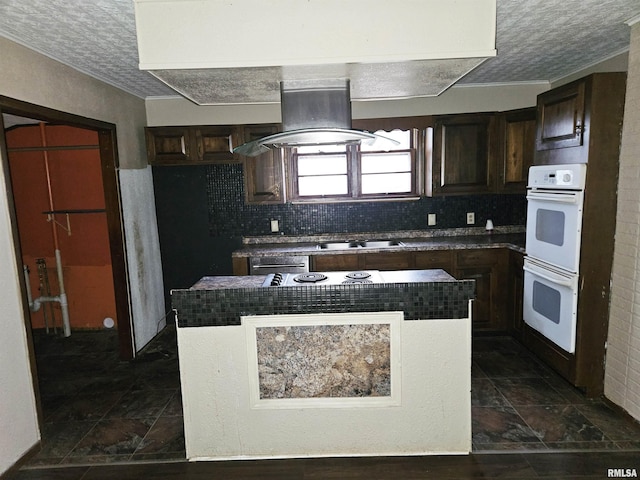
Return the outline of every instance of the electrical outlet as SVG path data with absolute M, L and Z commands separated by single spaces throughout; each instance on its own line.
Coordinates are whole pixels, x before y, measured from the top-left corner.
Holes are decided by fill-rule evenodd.
M 279 221 L 277 220 L 272 220 L 270 221 L 271 231 L 272 233 L 276 233 L 279 232 Z
M 475 224 L 475 213 L 473 212 L 467 212 L 467 219 L 466 223 L 469 225 L 471 225 Z
M 435 226 L 436 224 L 436 214 L 434 213 L 429 213 L 428 216 L 428 226 Z

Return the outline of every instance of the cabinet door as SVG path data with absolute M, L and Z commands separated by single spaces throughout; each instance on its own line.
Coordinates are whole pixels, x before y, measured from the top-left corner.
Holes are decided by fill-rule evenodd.
M 312 257 L 313 271 L 347 271 L 360 270 L 359 259 L 360 256 L 356 254 L 344 254 L 342 255 L 317 255 Z
M 540 151 L 572 147 L 578 147 L 583 145 L 583 137 L 585 130 L 585 81 L 577 81 L 539 95 L 537 105 L 538 123 L 536 137 L 536 150 Z
M 536 127 L 536 108 L 507 112 L 500 117 L 500 135 L 502 150 L 500 154 L 498 165 L 498 193 L 525 193 L 529 167 L 533 164 L 535 149 Z
M 209 127 L 199 127 L 194 130 L 197 153 L 196 161 L 203 163 L 221 163 L 240 162 L 239 156 L 233 154 L 233 149 L 241 144 L 241 131 L 238 127 L 222 126 L 213 126 Z
M 458 115 L 436 119 L 434 137 L 433 174 L 433 194 L 461 194 L 495 192 L 495 155 L 492 151 L 494 142 L 495 123 L 493 115 L 478 114 L 476 115 Z
M 188 163 L 193 155 L 193 150 L 192 131 L 187 127 L 146 127 L 145 133 L 148 161 L 150 165 L 176 165 Z
M 363 254 L 363 268 L 366 270 L 403 270 L 412 268 L 411 255 L 409 252 L 381 252 L 379 253 Z
M 459 251 L 456 256 L 456 279 L 474 279 L 476 283 L 476 297 L 473 303 L 473 310 L 472 325 L 475 330 L 507 331 L 506 317 L 508 289 L 508 268 L 507 257 L 508 251 L 503 249 L 477 249 Z
M 244 177 L 246 202 L 256 204 L 277 204 L 286 202 L 284 178 L 284 164 L 281 150 L 272 150 L 256 157 L 244 157 Z M 244 127 L 244 141 L 249 142 L 277 132 L 277 126 Z
M 475 298 L 472 304 L 472 326 L 473 330 L 492 330 L 494 322 L 493 315 L 492 294 L 493 290 L 494 276 L 491 266 L 470 266 L 463 268 L 458 268 L 456 277 L 459 279 L 471 279 L 475 280 Z

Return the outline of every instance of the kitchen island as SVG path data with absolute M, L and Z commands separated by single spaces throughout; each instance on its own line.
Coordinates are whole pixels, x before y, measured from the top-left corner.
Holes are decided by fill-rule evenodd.
M 205 277 L 189 289 L 171 291 L 176 318 L 185 427 L 186 454 L 189 460 L 339 456 L 468 453 L 471 448 L 470 388 L 471 350 L 470 304 L 474 294 L 474 280 L 457 281 L 442 270 L 376 272 L 381 281 L 372 283 L 264 287 L 266 276 Z

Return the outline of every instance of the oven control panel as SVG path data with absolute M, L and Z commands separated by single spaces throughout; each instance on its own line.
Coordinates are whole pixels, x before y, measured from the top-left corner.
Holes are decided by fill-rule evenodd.
M 542 188 L 573 189 L 580 190 L 584 189 L 586 178 L 586 164 L 568 164 L 566 165 L 542 165 L 532 166 L 529 171 L 528 184 L 528 188 Z

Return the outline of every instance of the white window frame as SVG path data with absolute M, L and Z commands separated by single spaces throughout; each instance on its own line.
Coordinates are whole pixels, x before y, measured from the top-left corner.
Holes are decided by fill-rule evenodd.
M 347 174 L 348 193 L 336 195 L 300 195 L 298 184 L 298 157 L 306 154 L 298 152 L 296 148 L 286 148 L 284 154 L 287 165 L 287 174 L 289 186 L 290 200 L 297 203 L 338 202 L 384 200 L 415 199 L 420 196 L 420 187 L 421 183 L 419 177 L 424 169 L 419 168 L 414 136 L 412 131 L 411 148 L 387 152 L 382 150 L 361 152 L 359 145 L 354 144 L 345 146 L 347 165 Z M 409 192 L 362 194 L 362 155 L 373 155 L 396 154 L 403 152 L 409 153 L 411 170 L 411 187 Z M 332 155 L 336 152 L 327 152 L 319 155 Z

